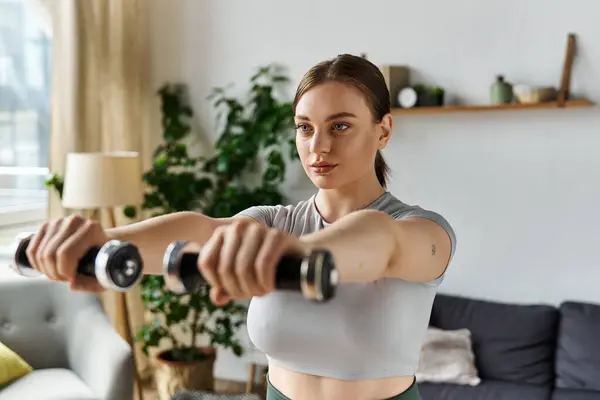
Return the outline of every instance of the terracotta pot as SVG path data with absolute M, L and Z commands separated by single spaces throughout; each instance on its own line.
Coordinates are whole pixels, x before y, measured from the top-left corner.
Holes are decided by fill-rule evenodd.
M 174 394 L 181 390 L 196 390 L 213 391 L 214 385 L 214 365 L 216 357 L 216 350 L 213 348 L 201 348 L 200 351 L 205 354 L 205 358 L 200 360 L 188 361 L 174 361 L 170 355 L 170 351 L 164 351 L 158 354 L 156 358 L 156 363 L 155 378 L 158 395 L 160 400 L 171 400 Z

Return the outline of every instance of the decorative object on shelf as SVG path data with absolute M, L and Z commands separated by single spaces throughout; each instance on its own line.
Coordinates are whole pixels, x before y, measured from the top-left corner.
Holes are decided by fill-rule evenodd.
M 392 107 L 396 107 L 400 106 L 399 99 L 399 94 L 401 90 L 407 87 L 410 87 L 410 69 L 405 66 L 384 65 L 379 68 L 383 75 L 390 94 L 390 99 L 392 103 Z
M 570 98 L 570 85 L 573 61 L 574 61 L 576 38 L 575 34 L 569 32 L 567 39 L 567 47 L 563 67 L 560 86 L 557 97 L 558 97 L 558 103 L 560 107 L 564 106 L 566 101 Z
M 416 90 L 412 87 L 408 87 L 401 89 L 398 95 L 398 99 L 397 99 L 399 106 L 406 109 L 411 108 L 417 106 L 418 100 L 418 94 Z
M 417 107 L 439 107 L 444 105 L 444 99 L 445 91 L 443 88 L 436 86 L 428 86 L 424 84 L 417 84 L 412 87 L 417 92 Z
M 556 101 L 558 92 L 555 88 L 550 86 L 544 87 L 536 87 L 528 85 L 519 84 L 513 86 L 513 92 L 517 102 L 521 104 L 531 104 L 545 102 Z
M 517 90 L 520 94 L 515 93 L 515 89 L 511 83 L 505 81 L 504 76 L 499 75 L 490 89 L 491 104 L 479 104 L 446 105 L 440 106 L 428 105 L 426 101 L 413 104 L 414 94 L 408 89 L 402 97 L 398 91 L 394 96 L 394 92 L 390 91 L 394 103 L 392 113 L 396 115 L 451 113 L 458 112 L 524 110 L 543 109 L 572 108 L 586 108 L 595 106 L 594 102 L 584 97 L 573 97 L 570 92 L 570 86 L 572 67 L 575 52 L 576 36 L 572 33 L 568 33 L 567 45 L 560 85 L 558 90 L 551 86 L 530 87 L 526 84 Z M 417 92 L 421 89 L 418 84 L 411 88 Z M 411 85 L 405 85 L 402 89 Z M 405 78 L 408 80 L 408 73 Z
M 490 90 L 491 104 L 495 105 L 502 104 L 507 104 L 512 103 L 514 99 L 513 86 L 509 82 L 505 81 L 504 76 L 498 75 L 495 81 L 492 85 Z
M 209 98 L 218 111 L 218 128 L 222 135 L 216 140 L 214 154 L 206 157 L 194 157 L 188 153 L 188 145 L 191 134 L 190 120 L 193 114 L 184 85 L 165 85 L 159 90 L 162 110 L 163 140 L 154 153 L 152 167 L 142 176 L 148 188 L 141 208 L 152 212 L 154 216 L 181 211 L 197 211 L 214 218 L 229 217 L 251 206 L 282 204 L 285 200 L 280 190 L 286 171 L 286 159 L 296 159 L 297 155 L 294 139 L 294 123 L 291 103 L 278 99 L 279 86 L 288 82 L 288 78 L 279 72 L 279 68 L 270 65 L 260 68 L 250 79 L 248 96 L 243 99 L 230 96 L 224 88 L 215 88 Z M 160 400 L 170 399 L 177 390 L 213 390 L 213 373 L 217 347 L 230 350 L 239 357 L 245 352 L 236 333 L 246 321 L 246 306 L 234 301 L 220 308 L 213 304 L 207 292 L 177 294 L 167 290 L 162 275 L 145 276 L 142 282 L 142 299 L 151 320 L 136 334 L 146 353 L 154 349 L 157 367 L 155 378 Z M 138 212 L 134 207 L 125 209 L 126 216 L 133 217 Z M 200 342 L 201 337 L 208 341 L 204 346 Z

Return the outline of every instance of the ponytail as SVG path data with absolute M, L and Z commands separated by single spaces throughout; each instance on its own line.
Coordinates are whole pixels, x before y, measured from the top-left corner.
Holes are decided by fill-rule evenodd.
M 376 154 L 375 163 L 375 170 L 377 178 L 382 187 L 387 188 L 387 182 L 390 171 L 390 169 L 383 156 L 379 149 Z

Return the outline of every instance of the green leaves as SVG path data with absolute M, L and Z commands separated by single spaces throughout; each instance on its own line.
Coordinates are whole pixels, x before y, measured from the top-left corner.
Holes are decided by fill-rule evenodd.
M 52 174 L 45 182 L 45 186 L 49 188 L 53 188 L 52 187 L 56 190 L 58 195 L 61 200 L 62 198 L 64 185 L 64 181 L 62 177 L 57 174 Z
M 267 169 L 264 174 L 263 179 L 266 183 L 278 183 L 283 181 L 285 173 L 285 164 L 282 156 L 280 152 L 272 149 L 268 156 L 268 165 Z
M 141 329 L 137 332 L 136 336 L 136 340 L 143 342 L 142 350 L 147 356 L 149 353 L 149 349 L 153 347 L 158 347 L 163 339 L 169 336 L 168 332 L 167 332 L 158 319 L 152 321 L 143 325 Z
M 145 194 L 142 209 L 153 211 L 153 216 L 182 211 L 197 211 L 212 217 L 229 217 L 251 206 L 281 204 L 284 200 L 279 188 L 285 177 L 287 155 L 291 159 L 297 158 L 294 139 L 294 123 L 291 103 L 277 98 L 280 86 L 290 81 L 275 64 L 260 67 L 250 79 L 248 93 L 243 97 L 230 96 L 226 87 L 213 88 L 208 98 L 218 115 L 215 126 L 219 133 L 214 153 L 205 158 L 191 155 L 187 143 L 192 131 L 190 121 L 193 116 L 185 85 L 177 84 L 166 84 L 158 90 L 161 101 L 163 141 L 154 151 L 151 169 L 144 173 L 143 179 L 148 189 Z M 201 336 L 207 338 L 210 346 L 218 346 L 229 349 L 239 357 L 244 350 L 235 335 L 245 322 L 246 306 L 235 302 L 219 307 L 212 303 L 207 291 L 182 295 L 175 294 L 166 289 L 163 276 L 144 276 L 141 283 L 144 307 L 154 318 L 137 333 L 137 339 L 143 343 L 144 351 L 159 346 L 164 338 L 172 343 L 171 356 L 174 360 L 191 360 L 204 356 L 196 347 L 196 341 Z M 133 217 L 138 211 L 128 207 L 124 213 Z M 172 332 L 176 327 L 181 334 L 176 338 Z
M 189 305 L 178 302 L 169 302 L 169 312 L 165 315 L 166 319 L 166 325 L 172 325 L 181 322 L 188 318 L 190 313 L 190 309 Z

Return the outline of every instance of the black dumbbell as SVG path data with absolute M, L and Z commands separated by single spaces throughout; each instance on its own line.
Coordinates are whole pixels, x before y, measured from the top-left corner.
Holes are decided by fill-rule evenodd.
M 315 249 L 305 256 L 284 256 L 277 265 L 275 284 L 276 290 L 288 290 L 301 292 L 306 299 L 322 302 L 328 301 L 335 296 L 338 280 L 338 274 L 330 252 L 320 249 Z M 178 241 L 170 244 L 164 255 L 163 262 L 163 271 L 166 285 L 172 291 L 179 294 L 195 292 L 207 287 L 207 283 L 198 269 L 197 263 L 200 247 L 187 241 Z
M 78 274 L 95 277 L 103 288 L 124 292 L 133 287 L 143 278 L 143 262 L 137 247 L 129 243 L 115 240 L 111 240 L 101 247 L 89 249 L 80 260 L 77 267 Z M 36 277 L 42 275 L 34 269 L 28 259 L 26 252 L 28 246 L 33 235 L 29 234 L 23 234 L 18 236 L 13 245 L 14 258 L 10 266 L 18 274 L 28 277 Z

